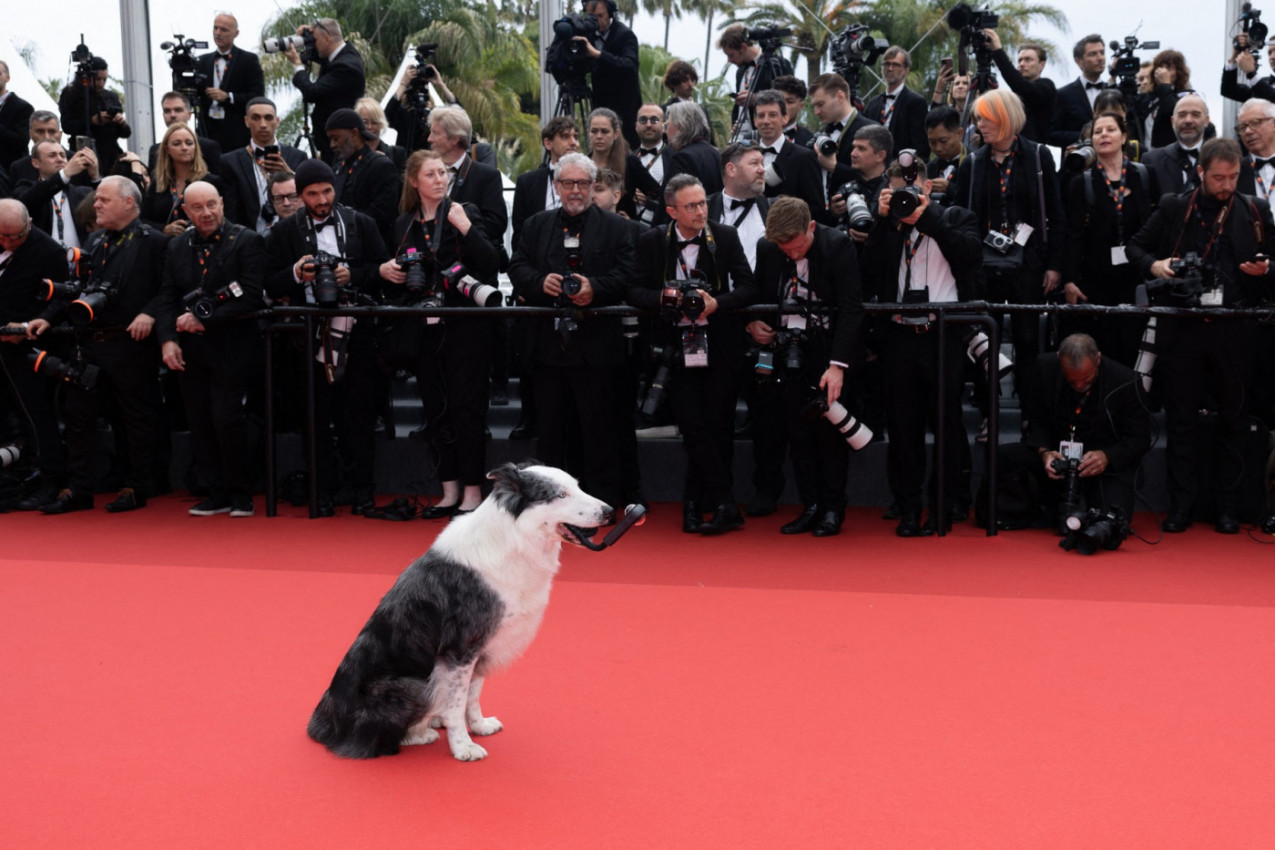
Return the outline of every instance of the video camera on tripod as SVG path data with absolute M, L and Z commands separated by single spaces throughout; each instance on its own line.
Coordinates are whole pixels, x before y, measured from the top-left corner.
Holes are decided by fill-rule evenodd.
M 565 14 L 553 23 L 554 38 L 546 52 L 545 67 L 560 86 L 585 86 L 584 76 L 593 70 L 593 62 L 584 46 L 575 40 L 578 35 L 591 41 L 598 36 L 599 22 L 596 16 L 585 13 Z
M 208 49 L 208 42 L 185 38 L 183 34 L 175 33 L 172 41 L 165 41 L 160 44 L 161 49 L 170 52 L 168 63 L 172 74 L 172 88 L 189 96 L 193 105 L 199 103 L 199 95 L 213 83 L 208 76 L 198 71 L 196 58 L 193 54 L 194 49 Z
M 1139 42 L 1136 33 L 1125 37 L 1123 43 L 1114 40 L 1108 45 L 1114 59 L 1113 71 L 1117 79 L 1117 87 L 1125 97 L 1127 103 L 1131 103 L 1138 90 L 1136 77 L 1141 67 L 1141 61 L 1133 52 L 1137 50 L 1160 50 L 1160 41 Z
M 958 74 L 963 75 L 969 74 L 968 54 L 972 52 L 975 58 L 975 71 L 970 80 L 971 91 L 981 94 L 995 87 L 995 76 L 992 70 L 992 51 L 984 30 L 998 28 L 999 16 L 989 9 L 976 10 L 966 3 L 959 3 L 947 13 L 946 21 L 949 27 L 959 33 L 960 38 L 958 50 Z
M 874 65 L 888 48 L 888 44 L 868 34 L 868 26 L 864 24 L 856 24 L 847 27 L 830 42 L 830 50 L 833 66 L 836 73 L 846 80 L 850 88 L 850 102 L 858 109 L 862 109 L 863 105 L 858 95 L 859 80 L 863 67 Z
M 1255 57 L 1259 57 L 1268 36 L 1268 26 L 1260 21 L 1261 12 L 1253 7 L 1251 3 L 1246 2 L 1241 7 L 1242 13 L 1237 23 L 1242 28 L 1242 32 L 1246 37 L 1247 44 L 1243 47 L 1238 36 L 1233 39 L 1233 49 L 1237 51 L 1245 49 Z

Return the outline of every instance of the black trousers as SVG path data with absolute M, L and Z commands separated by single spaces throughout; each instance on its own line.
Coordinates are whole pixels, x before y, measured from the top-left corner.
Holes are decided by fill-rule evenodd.
M 1066 482 L 1048 478 L 1036 448 L 1018 442 L 998 446 L 998 476 L 1001 481 L 1009 480 L 1017 469 L 1028 470 L 1035 480 L 1042 499 L 1041 509 L 1053 523 L 1060 519 L 1058 512 L 1066 490 Z M 1109 470 L 1101 475 L 1078 479 L 1083 510 L 1096 507 L 1105 510 L 1115 506 L 1122 511 L 1126 520 L 1132 517 L 1135 493 L 1134 486 L 1136 470 L 1117 473 Z M 1101 449 L 1097 446 L 1086 446 L 1086 450 Z
M 925 439 L 927 428 L 938 437 L 937 429 L 939 396 L 937 367 L 939 352 L 937 324 L 931 323 L 928 331 L 918 334 L 911 326 L 890 322 L 883 330 L 880 341 L 886 388 L 886 415 L 888 432 L 887 471 L 893 497 L 900 510 L 907 513 L 920 513 L 926 469 Z M 945 352 L 947 367 L 941 399 L 945 415 L 945 429 L 943 435 L 946 504 L 968 504 L 970 497 L 968 480 L 963 478 L 962 469 L 970 453 L 968 439 L 962 419 L 961 400 L 964 354 L 959 334 L 949 332 Z M 931 509 L 935 503 L 936 476 L 932 476 L 930 489 Z
M 1218 413 L 1222 431 L 1217 474 L 1219 508 L 1232 511 L 1239 509 L 1244 419 L 1248 410 L 1251 379 L 1258 349 L 1258 329 L 1252 322 L 1213 320 L 1165 319 L 1157 323 L 1158 359 L 1155 372 L 1157 381 L 1162 382 L 1167 436 L 1166 454 L 1168 487 L 1172 512 L 1192 514 L 1197 493 L 1196 448 L 1199 411 L 1212 401 Z
M 784 372 L 778 384 L 767 389 L 771 391 L 777 390 L 799 498 L 804 505 L 818 505 L 821 511 L 843 511 L 846 503 L 850 449 L 843 436 L 824 418 L 804 415 L 803 411 L 811 400 L 825 391 L 813 389 L 828 366 L 828 351 L 825 345 L 813 343 L 802 344 L 803 369 L 798 373 Z M 853 378 L 847 369 L 839 401 L 853 412 L 852 389 Z
M 315 416 L 318 491 L 324 498 L 332 499 L 342 482 L 358 490 L 373 490 L 375 462 L 374 434 L 377 411 L 377 364 L 371 327 L 369 322 L 363 333 L 357 327 L 350 337 L 345 375 L 333 384 L 327 383 L 323 365 L 313 360 L 307 365 L 315 374 Z
M 1011 316 L 1010 327 L 1014 356 L 1014 386 L 1019 399 L 1030 398 L 1039 387 L 1040 377 L 1035 361 L 1041 349 L 1039 318 L 1036 314 L 1020 314 Z M 1025 269 L 1017 273 L 999 274 L 987 271 L 988 303 L 998 302 L 1021 304 L 1043 304 L 1043 269 Z M 991 352 L 993 359 L 997 353 Z
M 114 403 L 124 428 L 124 443 L 130 461 L 125 485 L 149 496 L 154 484 L 155 458 L 169 456 L 156 445 L 162 433 L 157 427 L 160 405 L 158 372 L 159 364 L 158 348 L 153 337 L 138 343 L 126 335 L 99 342 L 87 339 L 80 347 L 87 361 L 98 366 L 101 371 L 95 389 L 87 390 L 73 384 L 66 384 L 63 406 L 68 457 L 68 487 L 78 494 L 92 494 L 94 490 L 94 460 L 98 416 L 108 395 Z
M 250 453 L 251 431 L 244 407 L 246 391 L 254 370 L 260 367 L 261 341 L 256 333 L 236 333 L 222 334 L 182 335 L 180 341 L 186 366 L 181 374 L 181 385 L 195 468 L 214 499 L 251 497 L 256 474 Z
M 460 481 L 463 486 L 483 484 L 487 472 L 485 426 L 489 400 L 488 384 L 491 350 L 491 323 L 482 319 L 448 319 L 443 323 L 425 326 L 416 370 L 417 386 L 423 407 L 428 438 L 438 454 L 438 481 Z
M 2 385 L 7 388 L 0 396 L 6 398 L 5 406 L 15 410 L 24 428 L 26 442 L 23 450 L 26 458 L 33 459 L 35 468 L 39 469 L 46 482 L 61 485 L 66 474 L 66 454 L 56 417 L 55 394 L 59 382 L 36 374 L 26 359 L 32 348 L 29 344 L 0 344 L 0 364 L 7 379 Z
M 768 495 L 777 501 L 782 496 L 786 480 L 784 466 L 788 446 L 782 394 L 774 384 L 774 378 L 757 375 L 754 361 L 743 366 L 742 386 L 751 416 L 754 469 L 753 484 L 756 492 Z
M 566 469 L 580 479 L 585 490 L 613 507 L 623 506 L 624 476 L 620 445 L 622 439 L 633 439 L 633 425 L 626 395 L 619 390 L 623 387 L 623 367 L 557 366 L 539 364 L 534 368 L 533 382 L 536 394 L 539 424 L 537 455 L 541 462 Z M 570 446 L 567 442 L 573 427 L 578 427 L 578 446 Z M 569 461 L 574 456 L 581 458 L 578 464 Z
M 710 331 L 709 366 L 692 368 L 678 367 L 667 392 L 672 412 L 681 434 L 687 462 L 682 500 L 699 502 L 704 509 L 735 502 L 733 477 L 734 415 L 737 393 L 737 357 L 728 352 L 715 353 Z

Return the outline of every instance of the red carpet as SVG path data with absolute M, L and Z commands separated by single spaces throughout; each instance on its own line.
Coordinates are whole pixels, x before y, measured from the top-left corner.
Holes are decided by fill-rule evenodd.
M 898 540 L 874 511 L 854 511 L 838 539 L 781 538 L 775 516 L 715 542 L 681 535 L 676 508 L 664 506 L 605 554 L 570 549 L 540 636 L 521 663 L 490 680 L 483 706 L 506 723 L 480 764 L 455 763 L 441 743 L 366 763 L 337 760 L 304 736 L 308 715 L 345 649 L 395 574 L 429 543 L 437 524 L 304 519 L 299 511 L 273 519 L 187 518 L 185 501 L 169 496 L 132 515 L 2 516 L 0 634 L 3 638 L 0 846 L 8 848 L 447 847 L 858 847 L 885 848 L 1268 847 L 1275 843 L 1275 744 L 1271 707 L 1275 697 L 1275 558 L 1253 538 L 1222 538 L 1203 526 L 1153 548 L 1135 540 L 1090 558 L 1059 551 L 1053 537 L 1032 531 L 987 539 L 970 526 L 943 540 Z

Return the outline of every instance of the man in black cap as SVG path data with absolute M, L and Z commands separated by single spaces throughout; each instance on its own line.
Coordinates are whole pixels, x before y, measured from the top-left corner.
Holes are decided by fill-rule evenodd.
M 349 501 L 355 514 L 373 507 L 374 436 L 377 378 L 374 324 L 369 320 L 335 317 L 319 322 L 317 361 L 308 366 L 316 371 L 315 420 L 317 424 L 319 515 L 332 517 L 343 477 L 345 486 L 341 501 Z M 330 294 L 315 283 L 319 268 L 314 259 L 321 252 L 339 260 L 330 267 L 339 293 L 357 291 L 372 295 L 380 293 L 379 265 L 390 257 L 373 218 L 336 202 L 335 175 L 328 165 L 312 158 L 296 168 L 295 185 L 305 208 L 276 224 L 268 233 L 266 290 L 272 299 L 298 305 L 324 303 Z M 346 464 L 338 471 L 330 434 L 335 423 L 341 444 L 340 456 Z
M 387 244 L 392 241 L 394 223 L 398 214 L 398 203 L 402 188 L 402 181 L 392 159 L 367 145 L 377 137 L 367 129 L 362 119 L 354 109 L 341 108 L 332 113 L 325 125 L 334 163 L 336 202 L 369 215 L 375 220 L 383 238 Z

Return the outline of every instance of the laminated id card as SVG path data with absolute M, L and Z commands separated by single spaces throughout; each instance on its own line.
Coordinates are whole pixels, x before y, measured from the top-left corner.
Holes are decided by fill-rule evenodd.
M 706 367 L 708 364 L 707 335 L 701 327 L 689 326 L 682 329 L 682 349 L 684 366 L 688 368 Z
M 1083 456 L 1084 450 L 1083 443 L 1065 440 L 1060 442 L 1059 447 L 1059 452 L 1066 460 L 1074 459 L 1079 461 Z
M 1128 263 L 1125 246 L 1119 245 L 1111 247 L 1111 262 L 1112 266 L 1117 266 L 1124 265 Z
M 1030 238 L 1035 229 L 1032 226 L 1024 222 L 1020 222 L 1015 229 L 1013 236 L 1013 241 L 1020 246 L 1025 246 Z
M 1223 306 L 1223 291 L 1221 287 L 1215 287 L 1200 294 L 1200 302 L 1201 306 L 1218 307 Z

